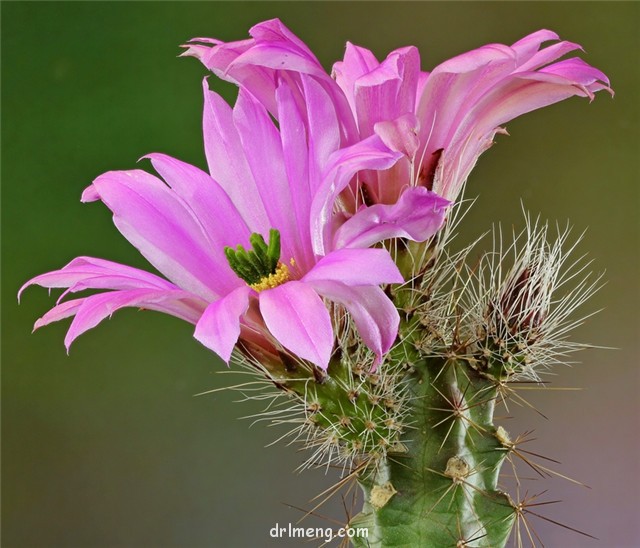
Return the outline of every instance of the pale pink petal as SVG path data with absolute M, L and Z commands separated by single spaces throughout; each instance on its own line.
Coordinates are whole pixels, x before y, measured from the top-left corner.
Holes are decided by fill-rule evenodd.
M 226 266 L 212 260 L 209 243 L 202 224 L 179 196 L 157 178 L 141 170 L 108 172 L 98 177 L 83 195 L 83 201 L 93 200 L 97 194 L 113 213 L 114 223 L 120 231 L 141 253 L 152 265 L 177 285 L 208 300 L 214 299 L 219 293 L 218 281 L 221 269 Z
M 286 348 L 301 358 L 307 360 L 323 369 L 327 368 L 332 351 L 334 338 L 330 317 L 325 305 L 322 300 L 309 284 L 297 281 L 292 281 L 272 289 L 263 291 L 259 295 L 260 309 L 267 327 L 273 336 Z
M 197 340 L 220 356 L 225 362 L 229 362 L 231 355 L 240 334 L 240 322 L 249 307 L 249 297 L 252 291 L 246 284 L 236 289 L 221 299 L 210 304 L 196 325 L 194 336 Z
M 383 290 L 375 286 L 350 287 L 338 281 L 315 281 L 310 283 L 319 294 L 330 300 L 343 305 L 352 317 L 364 342 L 376 355 L 373 366 L 374 370 L 381 358 L 393 345 L 397 336 L 400 317 L 397 310 Z
M 331 280 L 338 281 L 350 286 L 376 285 L 392 283 L 401 283 L 405 280 L 386 249 L 337 249 L 319 260 L 312 270 L 301 279 L 306 282 Z

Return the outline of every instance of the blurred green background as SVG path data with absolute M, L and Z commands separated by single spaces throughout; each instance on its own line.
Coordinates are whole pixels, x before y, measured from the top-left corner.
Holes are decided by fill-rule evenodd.
M 420 48 L 425 71 L 451 56 L 489 42 L 510 43 L 543 26 L 585 46 L 585 59 L 610 75 L 617 97 L 600 94 L 593 103 L 575 98 L 508 123 L 509 134 L 482 157 L 469 182 L 468 195 L 481 197 L 463 226 L 464 238 L 474 237 L 496 221 L 522 226 L 520 199 L 533 212 L 589 229 L 582 245 L 609 282 L 588 306 L 604 310 L 576 331 L 575 339 L 618 348 L 583 352 L 581 364 L 554 372 L 553 387 L 584 387 L 583 391 L 530 392 L 529 398 L 550 420 L 514 404 L 504 424 L 512 434 L 535 428 L 532 450 L 561 460 L 560 472 L 589 483 L 591 491 L 559 479 L 525 483 L 529 495 L 550 488 L 546 500 L 562 499 L 564 503 L 539 508 L 540 513 L 599 537 L 596 542 L 534 517 L 531 522 L 548 547 L 640 546 L 637 512 L 640 502 L 638 443 L 639 171 L 639 3 L 343 3 L 3 2 L 2 9 L 2 545 L 8 547 L 115 547 L 298 546 L 301 542 L 269 539 L 269 528 L 299 519 L 302 513 L 285 505 L 310 508 L 309 498 L 338 479 L 334 472 L 291 473 L 304 457 L 288 446 L 262 447 L 284 432 L 236 419 L 258 411 L 258 405 L 231 403 L 237 397 L 227 393 L 194 398 L 198 392 L 239 382 L 242 377 L 216 374 L 227 369 L 191 337 L 192 327 L 164 315 L 125 310 L 78 340 L 67 357 L 62 342 L 67 325 L 56 324 L 31 335 L 31 324 L 54 303 L 43 289 L 29 289 L 18 308 L 15 297 L 19 285 L 36 274 L 60 267 L 79 254 L 93 255 L 145 268 L 145 262 L 117 232 L 104 205 L 79 203 L 80 191 L 104 170 L 133 168 L 138 157 L 157 150 L 204 167 L 200 128 L 202 66 L 194 59 L 177 59 L 178 45 L 195 35 L 242 40 L 253 23 L 277 16 L 310 45 L 327 68 L 341 56 L 346 40 L 371 47 L 382 59 L 390 49 L 414 43 Z M 342 518 L 342 502 L 336 498 L 318 512 Z M 211 86 L 232 100 L 235 88 L 211 79 Z M 307 523 L 332 526 L 321 518 Z

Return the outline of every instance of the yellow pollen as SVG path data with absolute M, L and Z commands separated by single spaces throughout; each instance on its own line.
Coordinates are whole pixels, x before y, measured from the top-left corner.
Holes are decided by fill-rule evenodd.
M 258 292 L 269 289 L 272 289 L 286 282 L 290 279 L 289 269 L 284 263 L 279 263 L 276 268 L 276 272 L 264 277 L 262 277 L 260 281 L 254 284 L 250 284 L 251 288 Z

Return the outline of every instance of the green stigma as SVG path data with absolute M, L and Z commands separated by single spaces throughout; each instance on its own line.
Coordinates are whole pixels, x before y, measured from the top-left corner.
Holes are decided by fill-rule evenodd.
M 276 273 L 279 263 L 281 250 L 280 235 L 279 231 L 275 229 L 271 229 L 269 233 L 269 241 L 268 246 L 261 234 L 253 233 L 249 239 L 252 249 L 246 251 L 242 245 L 237 245 L 236 249 L 226 246 L 224 251 L 230 266 L 236 274 L 250 285 L 258 284 L 263 280 L 271 276 Z

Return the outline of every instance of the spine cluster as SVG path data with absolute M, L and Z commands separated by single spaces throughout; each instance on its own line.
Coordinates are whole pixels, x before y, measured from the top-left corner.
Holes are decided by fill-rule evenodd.
M 568 354 L 584 346 L 566 340 L 566 333 L 581 322 L 569 317 L 598 287 L 599 279 L 591 280 L 585 274 L 588 263 L 567 260 L 566 245 L 569 232 L 560 232 L 552 243 L 548 241 L 549 227 L 528 221 L 527 228 L 503 249 L 501 232 L 494 233 L 492 250 L 474 258 L 475 245 L 453 254 L 448 249 L 448 232 L 442 233 L 439 240 L 391 250 L 410 281 L 401 286 L 388 289 L 402 315 L 398 340 L 381 365 L 372 373 L 374 357 L 359 340 L 347 314 L 336 306 L 334 320 L 338 337 L 335 352 L 326 374 L 292 357 L 286 358 L 287 368 L 267 367 L 245 355 L 239 357 L 247 367 L 260 369 L 267 399 L 279 399 L 262 418 L 295 425 L 288 435 L 312 450 L 302 467 L 341 464 L 344 475 L 359 481 L 365 496 L 362 512 L 350 519 L 349 525 L 368 528 L 370 546 L 504 546 L 513 529 L 529 531 L 525 505 L 500 490 L 499 473 L 505 460 L 523 456 L 518 447 L 521 436 L 513 442 L 504 428 L 494 424 L 494 409 L 513 395 L 511 382 L 540 381 L 540 374 L 553 365 L 564 362 Z

